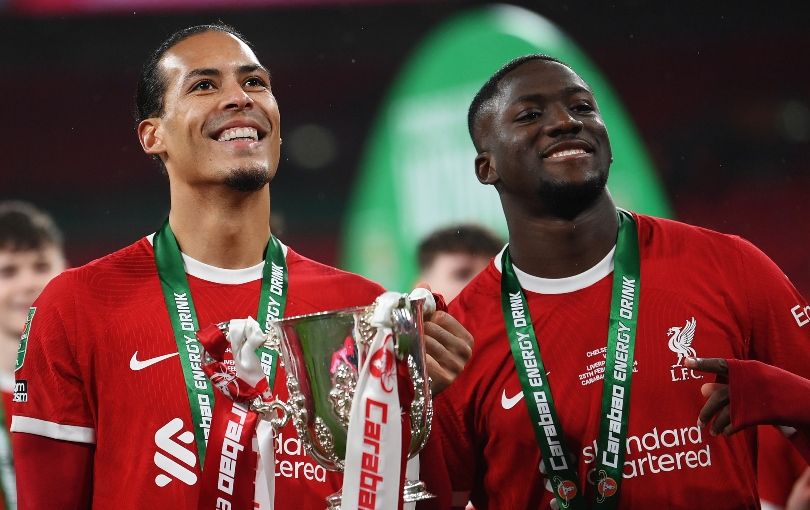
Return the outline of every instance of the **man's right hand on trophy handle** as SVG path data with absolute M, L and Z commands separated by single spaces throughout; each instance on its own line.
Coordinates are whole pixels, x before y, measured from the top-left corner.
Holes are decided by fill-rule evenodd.
M 473 337 L 455 318 L 445 311 L 437 310 L 427 317 L 424 326 L 424 332 L 426 356 L 426 364 L 428 375 L 431 379 L 431 388 L 434 396 L 438 394 L 452 383 L 461 372 L 472 354 Z M 431 289 L 427 284 L 421 283 L 416 287 Z

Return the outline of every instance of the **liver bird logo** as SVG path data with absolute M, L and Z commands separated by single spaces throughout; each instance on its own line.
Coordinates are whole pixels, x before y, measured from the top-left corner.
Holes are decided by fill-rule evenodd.
M 681 366 L 684 357 L 696 357 L 696 353 L 695 349 L 691 347 L 694 338 L 696 327 L 696 320 L 693 316 L 689 321 L 688 319 L 683 327 L 670 327 L 667 333 L 669 338 L 668 345 L 669 349 L 678 355 L 677 363 L 671 366 L 674 367 Z

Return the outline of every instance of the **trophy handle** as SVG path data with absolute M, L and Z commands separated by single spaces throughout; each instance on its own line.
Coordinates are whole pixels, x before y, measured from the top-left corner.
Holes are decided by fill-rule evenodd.
M 251 409 L 255 410 L 263 415 L 263 419 L 269 421 L 274 430 L 278 431 L 290 421 L 291 411 L 288 405 L 284 402 L 278 399 L 268 402 L 263 401 L 261 397 L 257 397 L 251 404 Z

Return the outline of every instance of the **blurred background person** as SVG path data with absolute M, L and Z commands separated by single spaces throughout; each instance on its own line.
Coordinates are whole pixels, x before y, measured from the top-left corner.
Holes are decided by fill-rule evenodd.
M 418 246 L 417 252 L 419 269 L 418 281 L 426 283 L 431 287 L 432 291 L 441 294 L 447 302 L 453 300 L 469 281 L 479 273 L 500 250 L 504 243 L 499 237 L 484 227 L 472 224 L 466 224 L 438 229 L 423 239 Z
M 0 389 L 2 393 L 0 408 L 3 424 L 0 430 L 0 488 L 2 492 L 2 502 L 8 510 L 16 508 L 16 491 L 8 437 L 8 420 L 14 386 L 14 373 L 19 343 L 28 321 L 31 305 L 47 283 L 65 268 L 66 262 L 63 253 L 62 234 L 50 216 L 29 203 L 20 201 L 1 201 L 0 206 Z

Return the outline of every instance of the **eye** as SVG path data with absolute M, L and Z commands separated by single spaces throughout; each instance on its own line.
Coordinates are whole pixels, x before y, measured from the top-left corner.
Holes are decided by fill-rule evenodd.
M 577 113 L 582 114 L 586 114 L 591 113 L 595 111 L 595 109 L 590 103 L 586 101 L 581 101 L 583 102 L 578 102 L 571 107 L 571 110 Z
M 193 91 L 208 91 L 213 89 L 214 85 L 210 80 L 201 80 L 193 85 L 190 90 Z
M 267 88 L 267 82 L 262 78 L 257 76 L 253 76 L 245 80 L 244 86 L 250 88 Z
M 518 114 L 515 120 L 519 122 L 529 122 L 533 121 L 537 119 L 542 115 L 542 111 L 538 109 L 531 109 L 522 111 Z

